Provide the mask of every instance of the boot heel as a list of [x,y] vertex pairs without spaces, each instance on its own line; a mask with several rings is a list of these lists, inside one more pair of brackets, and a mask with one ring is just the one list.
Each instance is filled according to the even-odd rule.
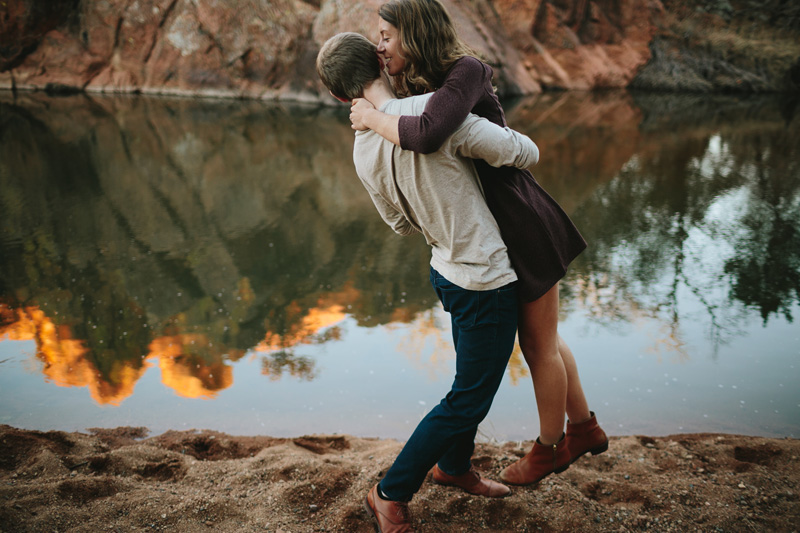
[[603,453],[608,450],[609,445],[607,440],[604,444],[595,448],[590,450],[590,451],[593,456],[596,455]]

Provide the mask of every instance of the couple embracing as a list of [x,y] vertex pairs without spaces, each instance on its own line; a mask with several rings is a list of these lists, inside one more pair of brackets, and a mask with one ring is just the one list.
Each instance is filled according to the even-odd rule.
[[[599,454],[608,448],[608,439],[587,405],[572,352],[558,333],[558,283],[572,260],[586,247],[584,239],[557,203],[544,191],[526,169],[538,162],[539,150],[531,139],[507,127],[503,111],[492,85],[492,70],[459,39],[448,13],[438,0],[392,0],[378,9],[380,42],[376,45],[358,33],[340,33],[325,42],[317,58],[317,73],[334,97],[351,103],[351,120],[355,129],[354,158],[356,172],[385,222],[400,235],[422,233],[432,250],[430,282],[450,317],[456,357],[456,375],[448,395],[422,419],[383,478],[366,495],[365,506],[381,533],[413,532],[408,504],[431,470],[433,481],[485,497],[506,497],[510,492],[508,485],[532,485],[553,472],[561,472],[585,453]],[[471,464],[477,427],[487,414],[505,372],[518,333],[522,352],[531,372],[541,430],[530,452],[498,474],[502,483],[483,478]]]

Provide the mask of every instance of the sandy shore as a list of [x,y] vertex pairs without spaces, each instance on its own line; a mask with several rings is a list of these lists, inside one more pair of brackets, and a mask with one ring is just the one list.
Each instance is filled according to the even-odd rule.
[[[144,428],[95,429],[87,433],[35,432],[0,425],[0,532],[93,532],[104,531],[237,532],[264,531],[290,533],[325,531],[369,532],[374,530],[362,507],[363,496],[388,467],[402,446],[396,441],[337,436],[307,436],[291,439],[234,436],[208,431],[169,432],[149,439]],[[511,496],[501,500],[484,499],[427,481],[410,506],[418,532],[682,531],[749,531],[790,532],[800,530],[800,441],[718,434],[686,434],[654,438],[642,436],[613,437],[606,454],[581,458],[564,473],[548,477],[536,487],[515,488]],[[479,444],[473,461],[489,477],[526,452],[530,443]]]

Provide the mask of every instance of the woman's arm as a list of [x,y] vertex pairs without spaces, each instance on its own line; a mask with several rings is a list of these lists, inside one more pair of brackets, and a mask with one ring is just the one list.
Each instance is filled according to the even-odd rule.
[[354,129],[372,129],[391,142],[405,149],[421,153],[430,153],[439,149],[444,142],[461,124],[486,91],[491,89],[491,81],[488,68],[475,58],[465,57],[455,63],[448,74],[441,88],[437,90],[428,102],[424,113],[420,116],[393,116],[385,114],[364,102],[355,102],[350,114]]
[[377,110],[368,99],[368,95],[365,95],[366,98],[359,98],[352,101],[350,118],[352,123],[352,129],[357,130],[365,130],[370,129],[376,132],[387,140],[398,146],[401,146],[398,126],[400,115],[389,115]]

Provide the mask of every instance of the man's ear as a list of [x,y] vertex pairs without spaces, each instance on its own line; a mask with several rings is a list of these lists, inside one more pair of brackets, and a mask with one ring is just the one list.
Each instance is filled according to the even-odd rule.
[[332,96],[338,100],[344,103],[350,103],[350,100],[337,96],[330,91],[329,92],[331,95]]

